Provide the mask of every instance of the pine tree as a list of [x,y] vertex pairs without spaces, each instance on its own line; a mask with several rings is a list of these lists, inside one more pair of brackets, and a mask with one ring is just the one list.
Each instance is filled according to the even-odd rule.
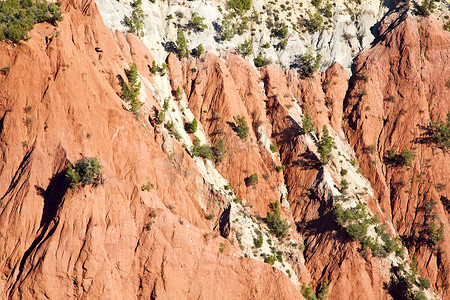
[[326,126],[324,124],[322,131],[322,136],[319,143],[318,147],[318,151],[320,155],[320,159],[322,163],[322,164],[326,165],[328,163],[330,156],[331,150],[334,146],[334,142],[333,138],[329,135],[329,132]]
[[128,84],[124,81],[122,85],[122,96],[125,101],[130,105],[130,109],[133,113],[137,113],[138,110],[142,107],[143,103],[139,101],[138,97],[140,92],[141,84],[138,80],[138,76],[137,67],[135,63],[130,66],[130,70],[127,73]]

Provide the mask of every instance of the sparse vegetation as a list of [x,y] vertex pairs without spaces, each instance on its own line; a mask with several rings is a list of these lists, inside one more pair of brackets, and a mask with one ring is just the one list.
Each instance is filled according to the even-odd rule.
[[196,132],[198,127],[198,123],[196,118],[195,117],[191,123],[189,123],[188,128],[189,133],[194,133]]
[[431,137],[435,143],[440,145],[445,148],[450,148],[450,112],[447,112],[446,122],[439,121],[441,122],[436,122],[430,121],[430,126],[432,133],[431,132]]
[[318,294],[316,295],[313,290],[311,286],[311,284],[305,285],[307,284],[303,283],[301,288],[301,292],[304,298],[308,300],[322,300],[327,298],[328,294],[328,282],[325,282],[321,287]]
[[278,147],[276,141],[274,141],[270,144],[270,148],[271,152],[275,153],[276,152],[278,151]]
[[271,233],[276,235],[279,238],[284,238],[288,235],[288,231],[290,227],[290,226],[289,222],[285,219],[281,219],[280,204],[281,203],[277,200],[270,205],[270,206],[273,212],[274,213],[268,213],[266,219],[265,217],[265,221],[267,224]]
[[7,40],[18,43],[22,40],[28,40],[27,32],[34,28],[34,24],[47,22],[55,26],[57,22],[63,19],[60,8],[61,2],[59,1],[55,3],[42,0],[30,1],[32,0],[7,0],[5,1],[0,1],[0,41]]
[[206,144],[200,145],[200,140],[196,137],[193,143],[193,145],[191,149],[191,152],[193,156],[198,156],[206,159],[213,160],[213,152],[210,146]]
[[154,186],[151,182],[151,180],[148,176],[146,179],[146,183],[142,185],[141,190],[144,191],[149,191],[154,188]]
[[315,72],[319,69],[322,56],[318,53],[314,58],[313,52],[309,50],[299,58],[298,63],[298,65],[303,76],[308,77],[312,76]]
[[238,116],[234,118],[236,124],[235,131],[241,140],[246,141],[248,136],[249,128],[247,124],[247,122],[244,116],[239,116],[238,114]]
[[193,55],[198,57],[204,54],[204,48],[202,44],[199,44],[193,51]]
[[258,175],[255,173],[252,174],[248,177],[247,177],[245,181],[247,186],[250,186],[258,184],[259,178],[258,180]]
[[122,96],[125,101],[130,105],[130,111],[136,114],[143,105],[143,103],[139,101],[138,97],[141,89],[141,84],[138,80],[138,76],[137,67],[134,62],[130,67],[130,69],[126,72],[127,74],[128,84],[124,81],[122,84]]
[[213,213],[209,214],[205,217],[207,220],[211,220],[215,218],[215,214],[211,214]]
[[283,165],[279,165],[281,166],[276,166],[276,171],[279,172],[283,172],[285,170],[285,166]]
[[257,248],[261,248],[263,244],[263,235],[261,234],[259,234],[257,238],[254,238],[254,247]]
[[275,255],[268,255],[270,256],[266,256],[264,260],[264,262],[269,264],[272,265],[277,261],[277,259]]
[[260,54],[254,59],[254,63],[257,68],[263,67],[271,63],[270,60],[263,57],[262,54]]
[[77,161],[74,167],[72,164],[68,164],[65,174],[65,176],[70,185],[73,187],[80,183],[84,186],[91,184],[95,187],[99,185],[104,183],[104,179],[102,169],[103,168],[99,160],[95,157],[84,157]]
[[178,29],[177,33],[177,37],[176,44],[177,53],[180,58],[189,56],[189,50],[184,33],[181,29]]
[[133,9],[130,17],[126,16],[125,17],[122,22],[126,27],[128,27],[129,32],[133,33],[139,37],[143,37],[144,35],[144,13],[141,6],[142,4],[142,0],[134,0],[132,4],[131,5]]
[[198,13],[193,13],[191,18],[189,21],[187,26],[192,29],[196,32],[201,32],[208,28],[208,26],[207,25],[203,23],[205,19],[204,17],[201,17],[196,14]]
[[242,44],[238,45],[237,50],[239,53],[245,57],[249,56],[253,51],[253,40],[251,39],[247,39],[249,40],[245,40]]
[[308,134],[314,131],[315,127],[315,123],[312,121],[312,117],[310,112],[308,106],[305,106],[304,111],[304,115],[302,119],[302,127],[305,134]]
[[228,7],[235,10],[237,13],[241,14],[246,11],[252,8],[252,0],[229,0],[228,3]]
[[333,139],[329,134],[329,132],[326,126],[324,124],[322,131],[322,135],[320,140],[318,144],[318,150],[320,157],[320,161],[325,165],[328,163],[330,156],[331,151],[335,144]]

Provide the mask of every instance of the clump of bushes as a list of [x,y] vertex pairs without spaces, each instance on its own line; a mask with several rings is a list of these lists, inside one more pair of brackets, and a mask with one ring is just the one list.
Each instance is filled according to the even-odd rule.
[[38,0],[34,1],[28,0],[7,0],[3,1],[0,1],[0,41],[7,40],[18,43],[22,40],[28,40],[27,32],[34,28],[34,24],[46,22],[56,25],[57,21],[61,21],[63,19],[60,8],[61,2],[51,3],[44,0]]
[[313,51],[307,51],[306,53],[301,56],[298,60],[298,65],[303,76],[308,77],[312,76],[319,68],[322,57],[319,53],[315,58],[312,52]]
[[203,17],[198,16],[196,13],[193,13],[191,18],[189,21],[187,26],[192,29],[196,32],[201,32],[208,28],[208,26],[202,22],[204,22],[205,18]]
[[320,156],[320,160],[322,164],[326,165],[328,162],[330,157],[331,151],[334,145],[335,144],[333,139],[329,134],[329,132],[326,126],[324,124],[322,131],[322,135],[320,140],[318,144],[318,151]]
[[264,262],[269,264],[272,265],[277,261],[277,259],[275,255],[268,255],[270,256],[266,256]]
[[259,234],[257,238],[254,238],[254,247],[257,248],[261,248],[263,244],[263,235],[261,234]]
[[411,166],[412,162],[414,158],[414,155],[410,150],[406,149],[401,152],[401,154],[396,154],[394,150],[389,150],[387,153],[386,161],[391,164],[395,164],[403,166]]
[[321,287],[317,295],[314,292],[311,286],[311,284],[305,285],[307,284],[303,283],[301,288],[301,292],[304,298],[308,300],[322,300],[327,298],[328,294],[328,282],[326,281]]
[[213,156],[216,163],[221,162],[226,152],[226,149],[224,140],[221,138],[219,138],[216,143],[212,150],[213,152]]
[[438,228],[435,222],[433,221],[428,225],[427,230],[428,240],[432,245],[436,245],[440,243],[442,241],[444,230],[444,225],[442,222]]
[[439,121],[441,122],[436,122],[430,121],[430,125],[432,133],[431,132],[431,137],[435,143],[442,145],[445,148],[450,148],[450,112],[447,112],[447,117],[445,122]]
[[306,107],[305,105],[304,117],[303,115],[302,122],[302,128],[305,134],[308,134],[314,131],[315,127],[315,123],[312,121],[312,117],[310,112],[307,105]]
[[251,39],[247,39],[249,40],[245,40],[242,44],[238,45],[237,50],[239,53],[245,57],[246,57],[251,54],[252,54],[253,50],[253,40]]
[[271,62],[270,60],[263,57],[262,54],[260,54],[254,59],[254,63],[257,68],[263,67],[270,64]]
[[176,139],[179,140],[181,139],[181,135],[179,133],[175,128],[175,125],[173,121],[168,121],[164,126],[169,132],[170,135]]
[[180,58],[189,56],[189,50],[188,46],[184,33],[181,29],[178,29],[177,34],[176,47],[177,53]]
[[65,174],[65,176],[70,185],[73,187],[81,183],[83,186],[91,184],[95,187],[99,185],[104,183],[104,179],[102,169],[103,168],[99,160],[95,157],[84,157],[77,161],[74,167],[72,164],[68,164]]
[[133,63],[127,73],[128,84],[124,81],[122,84],[122,96],[125,101],[130,105],[130,111],[136,114],[143,105],[144,103],[140,102],[138,98],[141,88],[141,84],[138,80],[138,75],[137,68],[135,63]]
[[247,124],[247,122],[244,116],[239,116],[239,115],[233,119],[235,119],[236,126],[234,129],[237,134],[241,140],[246,141],[248,136],[249,128]]
[[194,118],[192,122],[188,124],[188,129],[189,133],[194,133],[196,132],[198,127],[198,123],[196,118]]
[[249,177],[248,176],[245,180],[247,186],[255,185],[258,184],[259,178],[258,180],[258,176],[255,172],[253,175],[252,173]]
[[229,0],[228,3],[228,7],[235,10],[237,13],[241,14],[246,11],[252,8],[252,0]]
[[281,219],[280,206],[280,204],[278,200],[274,201],[270,206],[273,212],[271,214],[270,211],[265,219],[265,220],[271,233],[276,235],[279,238],[284,238],[288,235],[288,231],[291,225],[290,225],[286,219]]
[[144,13],[141,6],[142,4],[142,0],[134,0],[132,4],[131,5],[133,9],[132,12],[131,17],[125,16],[125,17],[122,22],[122,24],[128,27],[130,33],[131,32],[140,37],[144,36]]
[[191,152],[193,156],[198,156],[206,159],[213,160],[213,152],[210,146],[206,144],[200,145],[200,141],[198,137],[196,137],[193,143],[193,145],[191,149]]

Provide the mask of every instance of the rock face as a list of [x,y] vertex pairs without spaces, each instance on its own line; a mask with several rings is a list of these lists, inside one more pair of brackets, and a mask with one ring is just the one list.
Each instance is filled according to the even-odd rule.
[[[351,78],[343,67],[336,63],[321,74],[304,77],[295,69],[285,71],[275,64],[257,69],[248,61],[232,51],[179,59],[174,53],[167,56],[167,75],[152,73],[153,54],[136,36],[107,31],[94,1],[69,0],[63,3],[64,19],[57,27],[39,23],[30,33],[31,39],[18,45],[0,42],[0,76],[0,289],[2,299],[116,298],[121,299],[302,299],[302,283],[310,283],[314,293],[328,285],[328,299],[398,299],[418,290],[414,285],[408,292],[395,280],[404,265],[407,273],[413,256],[417,259],[418,273],[431,281],[426,296],[436,299],[449,297],[450,243],[448,214],[450,171],[448,151],[432,143],[423,134],[429,120],[444,120],[450,105],[450,36],[433,17],[420,20],[411,16],[392,14],[379,26],[380,35],[372,47],[357,58]],[[348,208],[355,203],[366,203],[369,211],[385,223],[391,237],[399,236],[408,250],[401,259],[392,254],[378,257],[349,236],[333,218],[333,207],[343,197]],[[94,156],[101,160],[106,181],[102,186],[70,186],[65,178],[66,165],[81,158]],[[131,114],[121,96],[121,82],[127,79],[126,71],[132,63],[136,63],[142,88],[139,99],[145,104],[138,114]],[[214,162],[194,156],[191,146],[195,137],[215,151],[220,140],[224,141],[226,152],[222,159]],[[318,152],[319,132],[325,124],[336,142],[328,165],[322,165]],[[274,200],[280,200],[280,216],[289,223],[288,235],[276,237],[276,230],[265,225],[264,219],[274,208]],[[316,132],[305,134],[302,122],[306,106],[311,113]],[[432,244],[429,237],[431,223],[444,228],[442,240]],[[248,135],[245,140],[237,137],[237,116],[246,118]],[[189,133],[183,129],[195,117],[199,123],[197,133]],[[415,158],[404,166],[399,155],[407,148]],[[165,113],[165,124],[157,124],[157,111]],[[251,174],[258,174],[258,184],[247,184]],[[342,179],[349,180],[350,188],[345,194]],[[389,159],[387,152],[392,149],[397,156]]]

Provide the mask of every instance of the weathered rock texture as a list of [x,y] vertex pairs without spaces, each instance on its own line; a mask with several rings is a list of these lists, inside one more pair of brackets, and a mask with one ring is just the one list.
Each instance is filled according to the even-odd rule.
[[[94,2],[73,0],[63,3],[64,21],[57,27],[39,23],[30,33],[31,39],[18,45],[0,43],[0,67],[9,66],[9,71],[0,74],[0,288],[2,298],[23,299],[103,298],[200,299],[301,299],[300,282],[310,282],[315,289],[329,281],[329,299],[390,299],[391,264],[360,249],[334,221],[332,216],[333,200],[329,181],[339,184],[339,172],[320,164],[314,135],[306,136],[299,125],[302,116],[300,108],[308,107],[319,131],[325,124],[355,149],[362,174],[370,180],[379,202],[364,196],[369,208],[398,233],[412,255],[417,257],[420,274],[429,278],[433,289],[445,298],[449,297],[450,242],[448,217],[450,170],[448,153],[420,136],[430,120],[443,120],[450,107],[450,35],[434,20],[392,15],[381,25],[380,36],[375,45],[357,59],[352,77],[337,63],[323,73],[305,79],[295,70],[284,71],[274,64],[257,70],[247,61],[232,51],[180,60],[173,54],[168,55],[168,80],[173,91],[180,87],[183,99],[204,130],[207,140],[212,146],[222,137],[228,152],[216,166],[220,174],[233,185],[233,196],[243,197],[253,216],[266,217],[274,200],[281,199],[283,218],[289,219],[291,240],[304,245],[303,258],[285,254],[284,260],[292,264],[299,281],[291,281],[286,274],[268,264],[244,257],[230,218],[223,218],[232,224],[217,224],[230,199],[205,179],[199,165],[163,127],[153,124],[154,108],[161,108],[157,81],[149,68],[154,60],[150,52],[135,36],[109,32],[104,25]],[[103,164],[106,181],[103,186],[70,188],[64,177],[65,167],[84,156],[97,156]],[[125,109],[126,105],[120,97],[120,81],[126,78],[125,71],[132,62],[137,64],[143,86],[144,107],[137,117]],[[388,149],[400,152],[409,148],[415,157],[410,167],[389,163],[385,158]],[[426,230],[432,219],[445,225],[443,241],[434,246],[426,242]],[[250,128],[247,140],[241,141],[234,130],[237,115],[245,117]],[[254,173],[258,174],[259,184],[247,187],[244,179]],[[279,152],[273,153],[267,148],[271,141],[277,141]],[[229,239],[219,237],[219,228],[226,226]],[[149,179],[154,186],[149,192],[141,188]],[[276,166],[286,166],[285,172],[277,172]],[[205,219],[207,214],[215,214],[213,220]]]

